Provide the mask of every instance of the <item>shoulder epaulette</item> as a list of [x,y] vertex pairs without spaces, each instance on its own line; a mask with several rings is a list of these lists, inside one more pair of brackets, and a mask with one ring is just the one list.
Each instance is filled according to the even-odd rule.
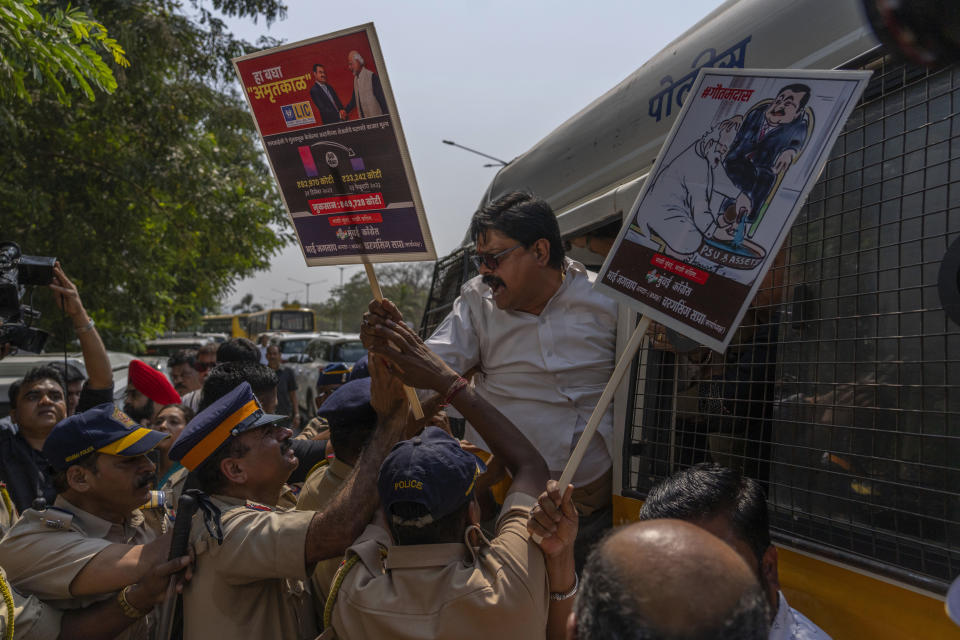
[[69,511],[53,506],[49,506],[43,511],[29,510],[24,513],[22,517],[36,520],[48,528],[57,530],[70,528],[74,515]]
[[310,469],[304,478],[309,478],[314,472],[328,465],[330,460],[324,458],[318,462],[312,467]]

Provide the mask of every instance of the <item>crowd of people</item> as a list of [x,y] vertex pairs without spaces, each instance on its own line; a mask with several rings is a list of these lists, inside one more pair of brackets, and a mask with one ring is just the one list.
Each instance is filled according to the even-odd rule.
[[[38,366],[11,388],[11,419],[0,427],[0,490],[4,504],[0,548],[0,615],[8,638],[208,639],[212,637],[305,639],[415,638],[590,639],[624,638],[819,639],[828,636],[788,604],[779,586],[776,548],[771,544],[763,488],[734,469],[698,463],[653,488],[636,523],[612,527],[612,411],[605,416],[571,485],[562,488],[556,480],[583,430],[615,363],[617,305],[591,288],[595,275],[565,256],[556,220],[545,201],[514,192],[477,211],[470,226],[480,275],[465,285],[450,314],[426,342],[413,332],[390,300],[372,302],[360,325],[368,356],[350,368],[335,362],[320,374],[315,415],[300,415],[294,381],[284,373],[277,348],[240,338],[171,356],[168,375],[138,360],[131,363],[122,408],[115,405],[112,373],[103,343],[76,290],[58,264],[51,289],[75,328],[86,368]],[[183,556],[170,557],[174,525],[188,502],[189,535]],[[417,389],[425,418],[413,416],[403,385]],[[465,420],[466,433],[453,435],[450,416]]]

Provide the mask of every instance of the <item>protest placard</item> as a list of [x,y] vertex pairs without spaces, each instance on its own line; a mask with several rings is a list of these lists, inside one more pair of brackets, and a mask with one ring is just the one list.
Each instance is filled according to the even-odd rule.
[[237,58],[233,61],[262,139],[266,154],[308,266],[405,261],[434,260],[436,256],[400,123],[385,66],[373,24],[368,24]]
[[703,68],[689,86],[684,86],[684,104],[596,280],[597,289],[639,310],[644,315],[622,350],[612,375],[558,481],[565,487],[572,477],[652,319],[719,352],[725,350],[824,165],[841,130],[868,82],[870,71],[751,70]]
[[830,71],[702,69],[690,88],[682,109],[597,279],[597,289],[639,309],[645,316],[720,352],[725,350],[824,165],[840,131],[866,85],[870,71]]

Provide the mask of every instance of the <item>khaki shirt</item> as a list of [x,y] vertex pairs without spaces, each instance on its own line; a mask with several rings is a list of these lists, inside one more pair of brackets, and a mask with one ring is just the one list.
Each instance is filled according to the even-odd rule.
[[319,467],[306,478],[297,500],[296,509],[306,511],[322,511],[336,495],[343,483],[352,471],[353,467],[335,458],[331,458],[328,464]]
[[[129,518],[123,525],[112,523],[80,509],[58,495],[53,506],[42,511],[28,509],[0,542],[0,564],[6,571],[13,586],[22,591],[33,595],[59,609],[76,609],[116,596],[116,592],[109,594],[74,597],[69,590],[72,581],[92,558],[104,549],[116,543],[133,545],[146,544],[157,536],[144,525],[144,519],[139,510],[132,511]],[[152,614],[139,620],[116,638],[121,639],[147,638],[154,623]]]
[[297,505],[298,497],[300,488],[296,485],[284,484],[276,506],[278,510],[287,511],[295,509]]
[[[308,440],[325,439],[329,436],[329,427],[325,418],[314,417],[309,422],[295,438]],[[323,437],[318,438],[319,435]]]
[[[332,457],[327,465],[322,466],[308,476],[300,493],[297,503],[297,509],[305,511],[323,511],[338,493],[345,480],[353,470],[354,467]],[[329,592],[330,585],[337,571],[343,560],[339,557],[320,561],[317,565],[311,577],[314,594],[318,603],[317,609],[321,615]]]
[[[44,603],[34,596],[24,596],[10,587],[10,594],[13,598],[14,608],[14,631],[16,640],[55,640],[59,637],[62,616],[62,612]],[[0,635],[6,634],[9,625],[7,608],[4,601],[0,606]],[[0,580],[9,587],[5,573],[0,568]]]
[[[332,623],[336,637],[342,640],[354,640],[378,638],[456,640],[527,640],[545,637],[549,600],[545,562],[541,551],[529,538],[526,528],[529,511],[536,501],[534,497],[514,492],[508,496],[498,523],[497,537],[475,553],[463,543],[399,546],[392,546],[387,532],[372,524],[347,552],[355,552],[361,559],[347,574],[336,597]],[[386,548],[386,557],[382,560],[378,547]]]
[[243,638],[281,640],[313,640],[318,633],[312,599],[306,581],[305,548],[307,532],[313,512],[279,511],[259,504],[217,494],[210,499],[221,511],[223,541],[220,545],[207,532],[200,513],[195,516],[192,526],[191,541],[196,557],[193,578],[183,593],[184,621],[184,640],[203,640]]

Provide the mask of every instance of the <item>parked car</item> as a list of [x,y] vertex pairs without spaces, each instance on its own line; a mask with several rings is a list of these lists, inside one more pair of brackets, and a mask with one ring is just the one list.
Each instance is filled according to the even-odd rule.
[[332,362],[342,362],[350,366],[367,353],[358,334],[330,332],[317,335],[309,341],[304,352],[291,365],[294,370],[298,388],[297,394],[300,407],[304,416],[313,416],[315,412],[314,402],[319,374],[323,367]]
[[198,349],[206,344],[226,340],[226,336],[222,334],[193,332],[194,333],[168,333],[158,338],[146,341],[146,348],[143,357],[144,361],[167,374],[167,368],[166,364],[169,357],[184,349]]
[[[64,361],[64,354],[46,353],[47,354],[13,355],[0,360],[0,416],[8,415],[10,408],[8,391],[11,384],[20,379],[29,371],[37,366]],[[120,352],[107,352],[113,373],[114,387],[114,402],[122,406],[127,382],[127,372],[129,364],[136,357],[131,354]],[[68,353],[66,357],[67,362],[77,367],[86,375],[86,371],[81,353]]]
[[275,344],[279,345],[282,361],[288,363],[297,363],[305,361],[300,357],[306,353],[307,347],[311,340],[328,335],[323,333],[287,333],[279,332],[267,334],[271,344]]

